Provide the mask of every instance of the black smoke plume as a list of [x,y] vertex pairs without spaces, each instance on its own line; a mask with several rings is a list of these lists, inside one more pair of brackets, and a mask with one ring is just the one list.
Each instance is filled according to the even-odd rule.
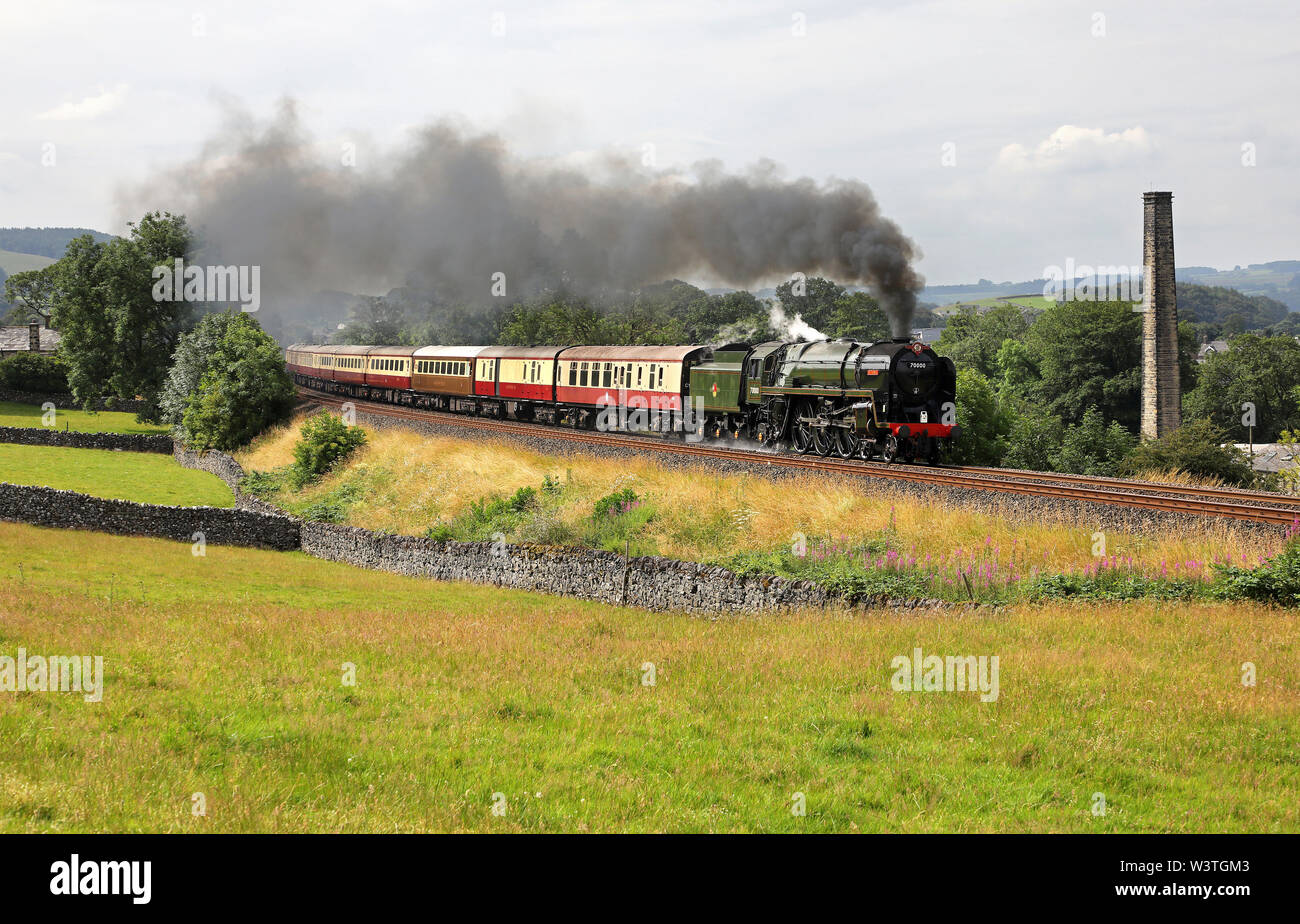
[[617,292],[679,276],[741,286],[782,281],[796,271],[869,287],[889,316],[896,335],[907,333],[922,280],[911,264],[920,253],[894,222],[882,216],[870,188],[858,181],[787,180],[766,160],[740,174],[727,174],[714,161],[697,164],[688,172],[648,170],[636,157],[607,153],[580,168],[516,159],[498,136],[472,133],[447,120],[421,128],[407,150],[381,156],[361,146],[354,167],[346,164],[343,150],[331,155],[309,137],[289,100],[268,123],[238,112],[195,161],[156,178],[127,196],[122,205],[132,215],[157,207],[184,212],[207,243],[203,261],[262,266],[263,306],[298,303],[323,290],[381,293],[391,287],[414,284],[471,304],[491,301],[495,274],[504,274],[506,297],[525,296],[550,287],[593,294]]

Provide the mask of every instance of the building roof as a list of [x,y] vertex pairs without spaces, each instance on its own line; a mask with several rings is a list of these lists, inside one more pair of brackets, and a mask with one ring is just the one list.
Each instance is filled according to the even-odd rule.
[[1217,353],[1229,351],[1229,344],[1223,340],[1214,340],[1203,344],[1198,348],[1197,359],[1202,360],[1211,353]]
[[[30,333],[29,326],[8,326],[0,327],[0,352],[25,352],[29,350],[30,342]],[[61,339],[61,334],[57,331],[42,327],[40,331],[40,346],[41,352],[53,352],[57,347]]]
[[[1250,458],[1251,466],[1255,471],[1268,472],[1275,472],[1284,471],[1300,467],[1300,462],[1293,454],[1295,448],[1287,444],[1267,443],[1254,443],[1253,448],[1253,453]],[[1244,452],[1251,452],[1252,447],[1246,443],[1235,443],[1236,448]]]

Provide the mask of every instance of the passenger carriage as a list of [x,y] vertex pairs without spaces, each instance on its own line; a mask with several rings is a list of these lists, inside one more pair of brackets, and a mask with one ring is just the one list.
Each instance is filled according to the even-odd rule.
[[497,398],[483,404],[498,416],[514,416],[524,420],[539,419],[555,423],[555,358],[565,348],[558,346],[530,347],[493,347],[484,348],[476,357],[474,393],[482,398]]
[[426,346],[415,350],[412,356],[411,388],[415,394],[415,404],[435,410],[474,412],[477,408],[474,385],[476,358],[488,347],[480,346]]
[[372,346],[366,354],[365,379],[367,397],[376,397],[397,403],[409,403],[412,384],[412,359],[417,347],[407,346]]
[[588,424],[592,414],[599,415],[601,408],[614,408],[618,414],[602,423],[603,428],[634,429],[669,429],[674,415],[679,416],[689,396],[690,366],[703,360],[709,352],[708,347],[692,346],[582,346],[565,349],[558,355],[555,400],[560,407],[579,409],[581,421]]

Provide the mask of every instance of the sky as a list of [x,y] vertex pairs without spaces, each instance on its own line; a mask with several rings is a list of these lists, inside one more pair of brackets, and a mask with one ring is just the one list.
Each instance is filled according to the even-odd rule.
[[212,149],[233,110],[269,120],[282,100],[291,98],[324,157],[351,149],[358,170],[377,169],[408,145],[417,127],[445,117],[502,137],[518,158],[576,164],[610,150],[634,154],[656,169],[683,169],[709,159],[737,172],[767,158],[789,177],[862,180],[924,255],[916,266],[931,284],[1034,279],[1050,266],[1140,264],[1142,191],[1173,190],[1177,265],[1232,266],[1300,257],[1300,35],[1290,3],[1243,0],[997,2],[990,0],[859,2],[484,2],[144,2],[0,1],[5,93],[0,96],[0,226],[83,226],[121,234],[141,186]]

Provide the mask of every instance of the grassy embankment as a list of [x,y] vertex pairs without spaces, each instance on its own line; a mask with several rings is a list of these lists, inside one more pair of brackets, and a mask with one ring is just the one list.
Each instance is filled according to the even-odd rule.
[[[1300,760],[1295,745],[1300,708],[1300,650],[1291,614],[1254,605],[1161,604],[1020,606],[976,613],[817,613],[707,621],[474,586],[435,584],[279,553],[209,546],[201,559],[185,544],[0,525],[0,653],[89,654],[104,657],[104,701],[90,704],[74,693],[0,693],[0,831],[1079,831],[1300,831]],[[984,704],[977,694],[891,690],[891,660],[919,646],[929,655],[999,655],[999,698]],[[342,685],[344,662],[356,664],[356,686]],[[791,814],[795,792],[806,795],[806,817]],[[1246,660],[1257,668],[1256,686],[1240,682]],[[192,815],[194,792],[206,799],[207,817]],[[505,816],[492,815],[494,792],[505,795]],[[1105,795],[1106,814],[1094,816],[1095,792]],[[655,665],[655,686],[643,686],[647,662]]]
[[45,486],[81,492],[100,497],[155,504],[228,507],[234,506],[232,493],[220,479],[208,473],[182,468],[169,455],[0,443],[0,480],[16,484]]
[[[127,433],[167,433],[168,427],[137,422],[133,413],[107,411],[91,412],[80,410],[56,409],[53,429],[61,430],[68,429],[81,432]],[[43,411],[39,406],[12,402],[0,402],[0,426],[35,428],[43,428]]]
[[[737,569],[806,577],[844,588],[1003,601],[1027,593],[1071,594],[1079,591],[1117,598],[1148,595],[1191,596],[1204,590],[1217,562],[1251,567],[1282,549],[1282,538],[1220,520],[1193,531],[1180,527],[1159,535],[1105,531],[1105,555],[1096,555],[1098,524],[1086,516],[1038,517],[1018,511],[980,512],[961,505],[919,501],[882,482],[797,477],[782,479],[666,468],[647,458],[610,459],[578,453],[560,456],[489,442],[425,436],[397,430],[370,431],[367,444],[319,482],[295,491],[283,474],[291,460],[298,426],[292,424],[268,434],[239,456],[246,470],[272,474],[253,478],[251,485],[275,502],[304,516],[401,533],[480,541],[499,534],[512,541],[593,546],[721,563]],[[618,515],[596,515],[597,504],[615,495],[627,501]],[[799,534],[805,538],[806,555],[794,554]]]

